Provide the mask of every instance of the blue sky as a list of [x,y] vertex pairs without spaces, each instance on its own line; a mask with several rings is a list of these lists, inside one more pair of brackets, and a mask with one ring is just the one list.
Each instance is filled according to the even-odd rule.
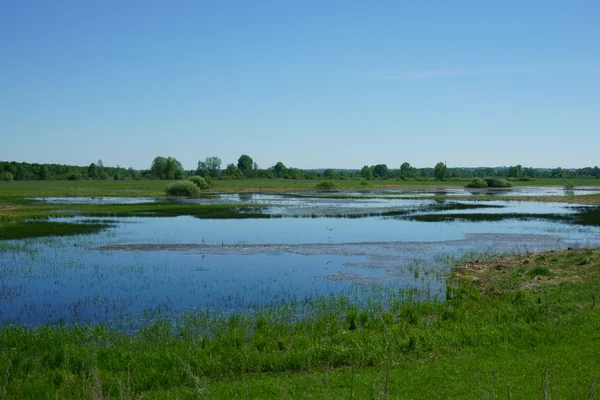
[[114,0],[92,1],[0,0],[0,160],[9,160],[86,165],[101,158],[105,164],[147,169],[155,156],[175,156],[188,170],[210,155],[221,157],[224,166],[246,153],[264,169],[282,160],[286,165],[303,168],[353,168],[380,163],[396,169],[405,160],[418,167],[432,166],[442,159],[450,166],[495,166],[519,164],[540,167],[578,167],[600,165],[600,1],[287,1],[212,1]]

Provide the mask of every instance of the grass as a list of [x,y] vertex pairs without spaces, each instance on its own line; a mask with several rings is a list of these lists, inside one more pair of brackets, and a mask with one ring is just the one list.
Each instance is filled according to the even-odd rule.
[[[83,181],[16,181],[8,182],[0,181],[0,204],[7,198],[78,196],[109,196],[132,197],[155,197],[164,195],[164,188],[170,181],[157,180],[99,181],[81,180]],[[304,191],[313,190],[319,180],[265,179],[247,179],[243,180],[215,180],[210,192],[233,192]],[[448,187],[464,187],[466,180],[432,181],[399,181],[392,179],[386,180],[374,180],[368,181],[368,190],[391,188]],[[511,181],[514,186],[563,186],[568,183],[576,186],[600,186],[600,179],[540,179],[531,182]],[[351,180],[332,180],[338,189],[366,190],[359,179]]]
[[20,239],[36,237],[53,236],[64,236],[96,233],[113,225],[106,223],[77,223],[55,222],[40,220],[34,220],[25,223],[17,224],[0,225],[0,240],[16,239]]
[[57,205],[33,204],[13,205],[0,207],[0,239],[17,239],[33,237],[74,235],[97,232],[111,226],[111,224],[54,222],[47,220],[53,217],[72,217],[76,216],[95,217],[140,217],[147,216],[160,217],[189,216],[206,219],[272,218],[271,215],[263,213],[264,207],[247,205],[232,205],[212,204],[208,205],[184,204],[164,202],[160,203],[122,204],[93,204],[89,205],[83,204]]
[[[546,214],[507,213],[499,214],[477,213],[456,213],[454,214],[424,214],[410,215],[405,218],[412,220],[423,222],[449,222],[458,221],[481,222],[489,222],[506,220],[510,219],[517,220],[540,219],[555,221],[570,222],[574,220],[574,217],[568,215]],[[600,224],[600,221],[596,221],[594,224]],[[587,220],[591,222],[591,218]]]
[[[175,323],[167,321],[154,323],[134,333],[126,333],[100,326],[45,326],[39,327],[5,326],[0,329],[0,397],[5,398],[268,398],[474,398],[597,398],[600,379],[600,306],[597,301],[600,290],[600,249],[582,249],[493,259],[477,258],[456,267],[444,301],[422,300],[410,292],[404,293],[390,304],[370,303],[358,306],[338,297],[330,297],[284,308],[267,309],[252,315],[235,315],[223,318],[204,313],[188,313]],[[534,269],[551,274],[531,274]]]

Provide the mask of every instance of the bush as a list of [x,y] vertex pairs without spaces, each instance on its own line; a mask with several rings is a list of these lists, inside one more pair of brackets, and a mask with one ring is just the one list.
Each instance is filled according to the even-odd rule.
[[496,187],[494,188],[503,187],[510,187],[512,186],[510,182],[503,178],[489,177],[491,178],[485,178],[486,184],[487,182],[488,187]]
[[13,181],[14,179],[13,174],[7,170],[0,175],[0,179],[4,181]]
[[175,196],[179,197],[188,196],[195,196],[199,194],[200,190],[198,186],[191,181],[187,180],[185,181],[179,181],[173,182],[169,184],[165,187],[165,191],[168,196]]
[[335,188],[337,186],[336,185],[333,181],[329,180],[324,180],[315,185],[315,188],[319,190],[331,190]]
[[486,181],[480,178],[474,178],[465,186],[468,188],[486,188],[488,185]]
[[209,183],[202,177],[200,176],[193,176],[188,179],[188,180],[195,184],[200,190],[204,190],[209,188],[210,187]]
[[81,177],[77,174],[73,173],[69,175],[67,179],[71,181],[79,180],[80,178]]
[[368,181],[366,179],[362,178],[360,181],[360,185],[364,187],[369,185]]

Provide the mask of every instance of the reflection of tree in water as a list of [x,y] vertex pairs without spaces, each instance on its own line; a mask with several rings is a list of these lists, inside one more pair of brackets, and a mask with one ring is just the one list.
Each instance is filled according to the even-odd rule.
[[239,193],[238,195],[240,202],[248,202],[252,200],[253,196],[253,194],[251,193]]

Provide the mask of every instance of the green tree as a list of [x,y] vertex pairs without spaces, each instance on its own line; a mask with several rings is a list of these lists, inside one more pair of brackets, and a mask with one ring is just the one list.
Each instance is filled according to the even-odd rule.
[[14,179],[14,177],[12,173],[8,171],[4,171],[0,176],[1,180],[6,181],[13,181]]
[[46,165],[42,165],[39,176],[41,180],[47,180],[50,178],[50,174]]
[[246,176],[250,176],[253,170],[253,167],[254,163],[251,157],[247,155],[243,154],[238,160],[237,167],[242,173],[242,174]]
[[401,177],[406,178],[408,177],[412,177],[412,173],[413,167],[407,162],[405,162],[401,164],[400,169]]
[[366,165],[362,167],[361,171],[361,175],[363,179],[367,180],[371,180],[373,177],[373,172],[372,168]]
[[151,166],[151,171],[154,176],[160,179],[182,179],[184,176],[184,171],[182,166],[180,162],[176,159],[172,157],[167,157],[167,158],[159,156],[154,159]]
[[235,164],[231,163],[229,163],[223,173],[223,175],[227,176],[233,179],[239,179],[243,178],[243,175],[239,169]]
[[508,174],[507,172],[508,177],[517,178],[519,178],[521,175],[521,165],[518,165],[514,166],[510,166],[508,169]]
[[167,168],[167,160],[165,157],[159,156],[153,160],[150,170],[155,177],[159,179],[164,179],[165,172]]
[[447,168],[445,163],[441,162],[440,162],[435,165],[434,170],[434,175],[436,179],[441,181],[445,179],[447,174]]
[[218,178],[221,168],[222,160],[218,157],[215,156],[211,157],[207,157],[204,162],[199,160],[198,165],[196,170],[196,174],[200,176],[208,176],[212,178]]
[[104,167],[103,162],[100,158],[97,163],[97,175],[98,179],[104,180],[108,179],[108,175]]
[[388,168],[386,164],[378,164],[373,167],[373,173],[375,177],[384,178],[386,178],[388,174]]
[[273,167],[273,171],[276,177],[279,178],[283,178],[285,177],[287,173],[287,169],[285,165],[281,162],[277,162],[277,164]]
[[325,178],[332,179],[335,177],[335,171],[333,169],[329,168],[324,170],[323,175]]
[[98,175],[98,169],[95,163],[91,163],[88,168],[87,174],[90,179],[96,179]]

